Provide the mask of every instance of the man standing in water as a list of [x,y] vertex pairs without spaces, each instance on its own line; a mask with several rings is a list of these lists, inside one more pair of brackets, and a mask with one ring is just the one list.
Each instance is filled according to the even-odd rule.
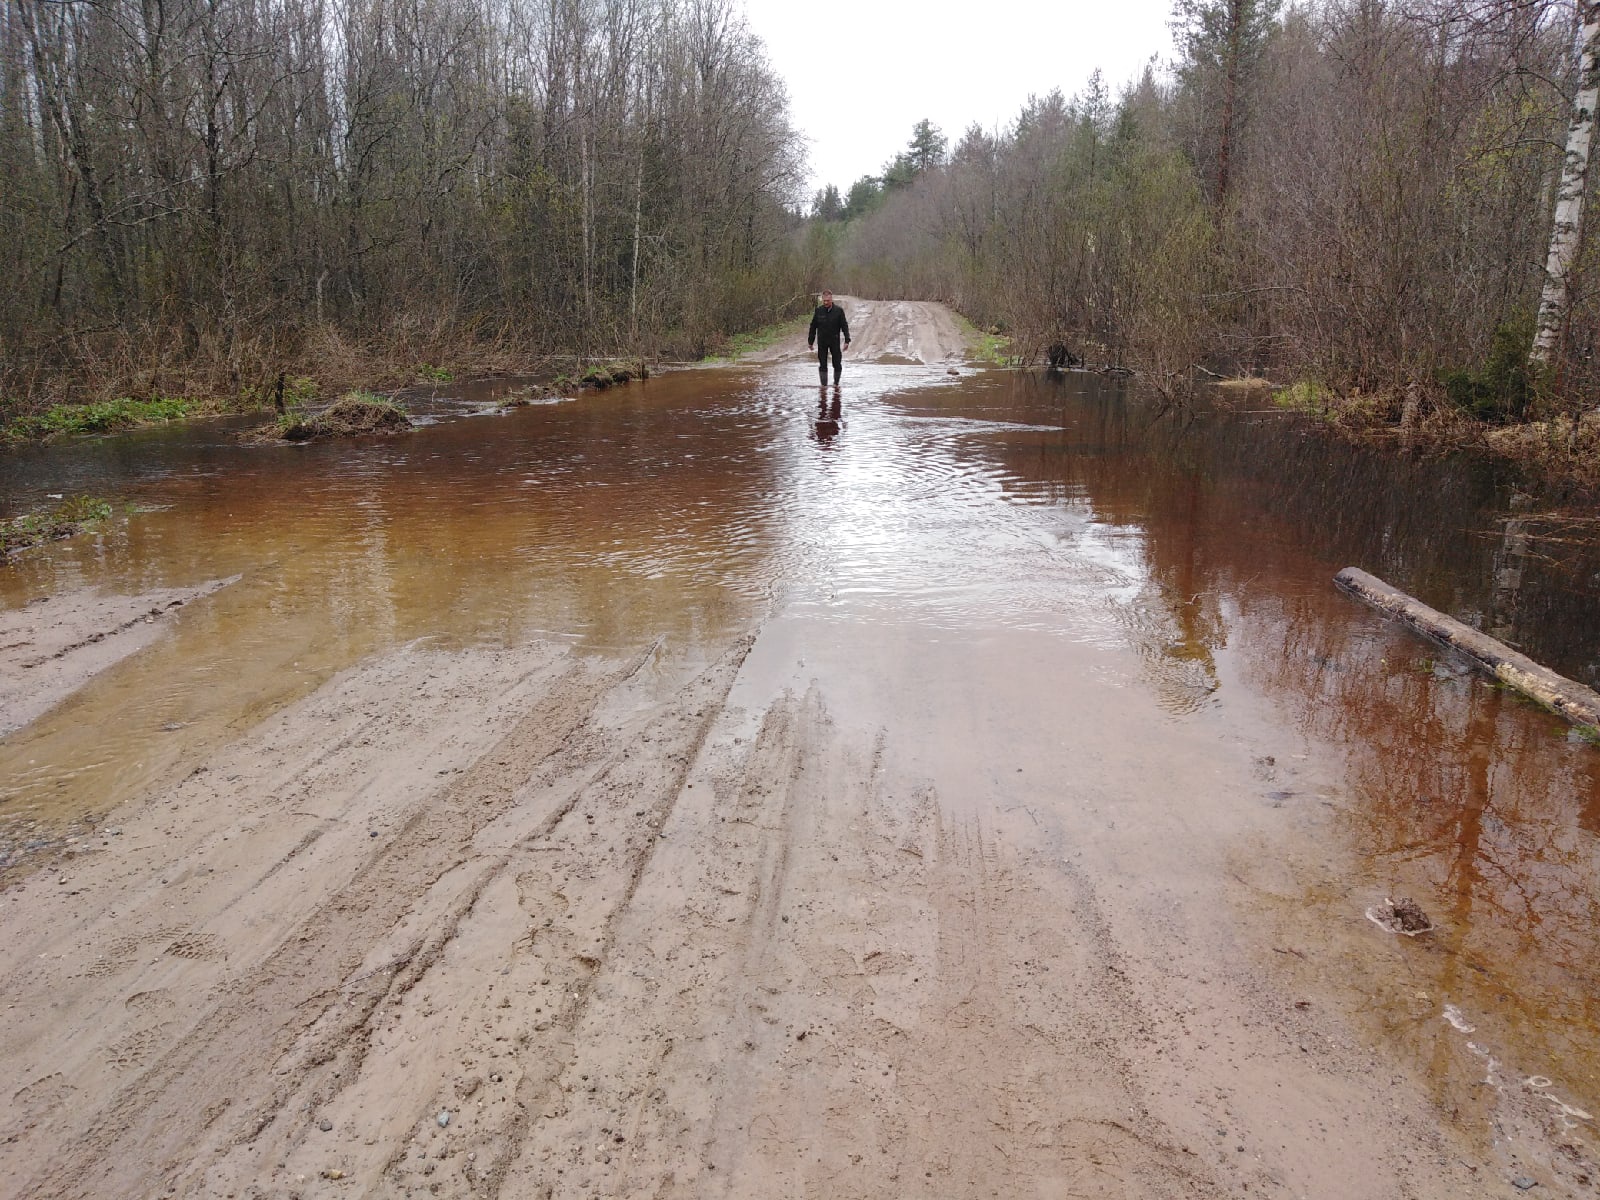
[[823,291],[821,305],[815,309],[808,333],[808,347],[815,346],[818,354],[820,381],[824,387],[828,381],[828,360],[831,354],[835,386],[839,383],[842,365],[841,335],[844,349],[848,348],[851,340],[847,318],[842,308],[834,305],[831,291]]

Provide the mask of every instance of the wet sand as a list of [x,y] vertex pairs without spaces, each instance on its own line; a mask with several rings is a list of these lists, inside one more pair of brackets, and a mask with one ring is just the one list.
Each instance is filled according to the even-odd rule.
[[[949,597],[886,589],[843,619],[831,600],[793,595],[709,622],[692,641],[611,625],[602,646],[549,635],[447,647],[419,638],[372,653],[145,784],[72,853],[0,893],[0,1058],[11,1103],[0,1121],[0,1194],[19,1197],[726,1196],[1506,1197],[1526,1172],[1549,1195],[1592,1195],[1592,1129],[1574,1097],[1505,1077],[1472,1120],[1453,1119],[1422,1070],[1387,1053],[1328,966],[1389,938],[1359,917],[1319,928],[1290,903],[1320,873],[1315,816],[1289,817],[1265,796],[1344,797],[1339,762],[1267,722],[1188,720],[1216,684],[1185,650],[1161,690],[1127,674],[1120,649],[974,619],[930,620]],[[940,366],[961,356],[926,306],[882,306],[872,324],[881,354]],[[1086,557],[1062,569],[1100,594],[1118,582],[1111,567]],[[804,344],[772,352],[798,372]]]
[[[586,659],[547,645],[500,653],[402,651],[347,673],[127,813],[91,847],[6,893],[0,924],[7,959],[3,1059],[17,1087],[0,1148],[0,1173],[24,1196],[412,1194],[473,1195],[1188,1195],[1299,1194],[1458,1196],[1479,1193],[1420,1090],[1383,1068],[1336,1019],[1301,1010],[1238,951],[1217,847],[1230,792],[1250,786],[1236,750],[1171,737],[1135,762],[1110,762],[1106,751],[1141,718],[1102,697],[1029,694],[1001,684],[1024,665],[1002,645],[972,656],[779,623],[695,673],[677,670],[664,700],[652,649],[624,661]],[[875,725],[859,718],[887,703],[915,717]],[[974,690],[1020,711],[972,711]],[[1043,721],[1070,731],[1037,745]]]
[[71,695],[95,676],[149,645],[165,631],[167,621],[186,605],[235,581],[229,578],[190,588],[162,588],[134,595],[102,594],[91,588],[39,598],[23,608],[0,611],[0,737],[21,728]]

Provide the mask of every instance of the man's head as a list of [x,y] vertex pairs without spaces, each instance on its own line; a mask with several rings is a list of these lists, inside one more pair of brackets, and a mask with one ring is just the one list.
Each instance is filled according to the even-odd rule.
[[822,305],[826,308],[832,306],[833,296],[831,291],[824,291],[822,294]]

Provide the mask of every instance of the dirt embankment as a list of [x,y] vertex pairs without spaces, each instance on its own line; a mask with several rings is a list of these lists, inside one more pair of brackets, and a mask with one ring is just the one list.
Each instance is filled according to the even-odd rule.
[[194,588],[158,589],[136,595],[104,595],[90,588],[42,599],[16,610],[0,611],[0,737],[22,727],[57,704],[97,674],[148,645],[164,632],[166,620],[187,604],[235,581],[223,578]]

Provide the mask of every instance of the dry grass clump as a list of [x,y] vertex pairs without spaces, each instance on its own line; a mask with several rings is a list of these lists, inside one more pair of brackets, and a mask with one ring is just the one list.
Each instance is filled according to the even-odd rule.
[[[1559,415],[1492,425],[1458,404],[1441,387],[1426,385],[1383,391],[1338,391],[1313,381],[1303,380],[1273,389],[1272,402],[1275,407],[1304,414],[1354,440],[1397,444],[1410,452],[1439,454],[1465,450],[1491,455],[1520,467],[1530,478],[1583,494],[1600,495],[1600,409],[1579,416]],[[1242,401],[1259,396],[1253,389],[1217,385],[1214,392],[1224,407],[1240,407]]]
[[322,412],[310,417],[291,415],[283,418],[266,432],[279,439],[291,442],[301,442],[375,434],[387,434],[408,431],[412,426],[402,409],[390,401],[366,392],[351,392]]
[[1600,409],[1575,418],[1563,416],[1490,430],[1483,437],[1491,452],[1533,469],[1541,476],[1574,484],[1588,493],[1600,493]]

